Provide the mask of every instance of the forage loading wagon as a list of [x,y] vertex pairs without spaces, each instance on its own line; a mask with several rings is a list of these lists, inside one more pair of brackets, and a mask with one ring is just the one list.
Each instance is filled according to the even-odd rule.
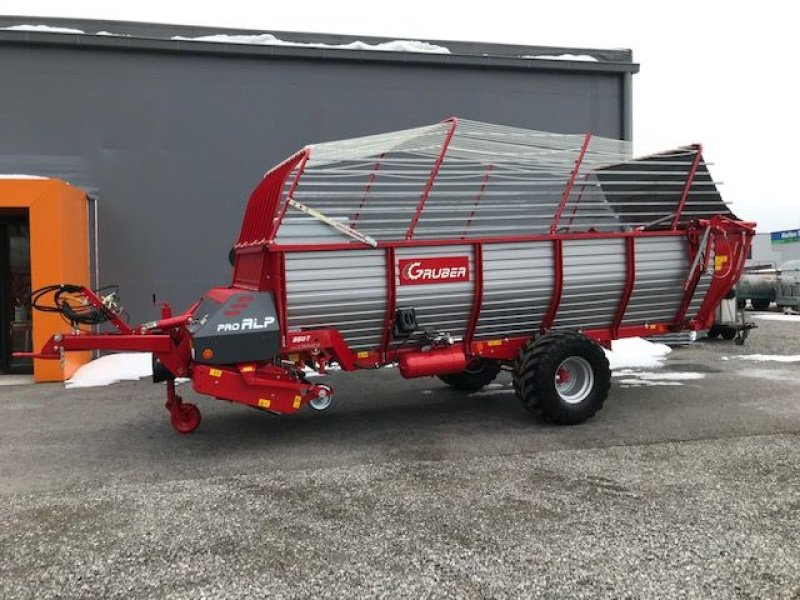
[[[252,193],[233,252],[233,283],[209,290],[199,302],[176,317],[165,304],[161,320],[132,327],[121,320],[116,296],[76,286],[53,286],[38,295],[40,308],[45,294],[55,293],[54,305],[73,325],[73,332],[53,337],[37,358],[58,358],[64,351],[90,349],[147,351],[154,353],[154,380],[166,380],[172,424],[186,434],[199,425],[200,411],[175,393],[174,377],[190,377],[196,392],[278,413],[293,413],[307,403],[320,410],[330,405],[332,389],[306,380],[308,368],[322,373],[334,363],[348,371],[397,363],[403,377],[438,376],[453,387],[472,391],[492,381],[503,367],[512,369],[516,392],[529,410],[554,423],[578,423],[592,416],[604,403],[610,384],[609,366],[601,347],[618,338],[711,327],[716,307],[740,276],[755,226],[738,220],[722,201],[697,145],[634,159],[628,142],[583,135],[561,135],[453,119],[426,127],[308,146],[269,171]],[[80,326],[111,322],[113,333],[80,331]]]

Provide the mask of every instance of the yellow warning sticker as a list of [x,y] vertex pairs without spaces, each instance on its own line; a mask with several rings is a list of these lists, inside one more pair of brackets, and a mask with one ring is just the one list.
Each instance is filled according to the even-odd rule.
[[362,359],[368,358],[369,356],[369,352],[367,351],[361,351],[357,353],[357,358]]
[[222,376],[223,372],[222,370],[212,368],[212,369],[209,370],[209,375],[212,377],[216,377],[218,378]]
[[301,396],[298,395],[294,397],[293,406],[293,408],[296,409],[300,408],[300,407],[302,400]]
[[720,271],[728,261],[728,255],[715,255],[715,271]]
[[258,401],[258,407],[261,408],[270,408],[271,404],[271,399],[261,398]]
[[299,361],[300,359],[299,354],[294,353],[288,355],[288,360],[295,363]]
[[241,368],[241,372],[245,373],[252,372],[256,369],[255,368],[253,365],[246,365]]
[[490,347],[499,346],[503,344],[502,340],[491,340],[487,342],[487,345]]

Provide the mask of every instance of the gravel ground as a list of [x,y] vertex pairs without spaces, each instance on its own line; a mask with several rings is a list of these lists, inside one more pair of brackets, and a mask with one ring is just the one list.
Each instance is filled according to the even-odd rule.
[[546,427],[524,416],[504,384],[491,395],[465,398],[429,380],[399,383],[394,373],[334,377],[341,402],[331,412],[276,419],[215,401],[201,402],[206,418],[198,433],[187,438],[172,434],[160,409],[162,389],[142,382],[103,389],[65,392],[56,386],[3,387],[0,411],[0,598],[243,598],[397,597],[508,598],[800,598],[800,363],[760,363],[738,358],[746,354],[800,355],[800,317],[797,323],[761,321],[745,347],[709,340],[674,352],[662,372],[703,374],[673,387],[615,386],[607,406],[589,424],[570,428]]

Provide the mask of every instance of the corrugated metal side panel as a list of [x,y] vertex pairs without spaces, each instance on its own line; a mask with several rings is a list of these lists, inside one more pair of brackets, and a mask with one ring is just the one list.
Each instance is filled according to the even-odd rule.
[[384,250],[362,249],[360,250],[301,252],[286,254],[286,276],[288,323],[289,328],[337,328],[352,349],[371,348],[380,346],[383,322],[386,309],[386,272],[385,255]]
[[632,295],[622,324],[633,324],[656,321],[667,322],[675,318],[684,294],[683,288],[689,267],[687,239],[680,237],[637,238],[635,244],[635,281]]
[[553,285],[553,242],[487,244],[483,246],[484,282],[482,307],[475,334],[476,338],[500,337],[531,334],[538,329],[551,301]]
[[702,273],[686,314],[687,318],[692,318],[696,317],[700,307],[705,299],[707,295],[713,279],[715,256],[712,250],[707,269]]
[[589,328],[610,326],[619,306],[626,279],[626,254],[624,239],[588,239],[565,241],[563,245],[563,263],[564,283],[561,301],[553,328]]
[[472,245],[448,245],[432,247],[398,248],[396,252],[396,262],[402,259],[459,256],[468,256],[470,277],[468,282],[426,284],[418,285],[399,285],[399,266],[396,270],[395,280],[396,284],[396,308],[414,307],[416,311],[417,321],[421,328],[438,331],[445,331],[456,337],[463,337],[470,318],[474,298],[475,266]]
[[708,294],[713,278],[714,268],[714,255],[712,254],[708,264],[708,268],[703,273],[700,277],[700,281],[697,282],[697,287],[694,292],[694,296],[692,296],[692,300],[689,304],[689,310],[686,311],[687,318],[693,318],[697,316],[697,312]]

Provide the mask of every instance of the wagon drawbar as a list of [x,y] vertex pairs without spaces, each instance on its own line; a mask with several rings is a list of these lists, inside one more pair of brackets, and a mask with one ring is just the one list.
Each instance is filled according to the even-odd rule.
[[[512,369],[515,389],[526,409],[553,423],[580,423],[598,411],[608,395],[611,374],[602,347],[619,338],[712,327],[715,311],[742,272],[756,225],[738,219],[721,198],[698,144],[634,159],[630,143],[588,135],[554,134],[451,118],[431,126],[308,146],[267,172],[250,197],[233,254],[233,283],[209,290],[199,302],[177,317],[164,304],[161,320],[132,327],[121,321],[116,296],[74,286],[54,287],[55,305],[72,322],[73,332],[53,337],[35,358],[58,358],[64,351],[92,349],[153,352],[155,381],[166,381],[172,425],[185,434],[200,425],[199,410],[175,394],[174,377],[190,377],[196,392],[282,414],[295,412],[307,403],[320,410],[331,405],[332,389],[305,379],[308,369],[323,373],[334,363],[347,372],[397,363],[403,377],[437,376],[456,389],[476,390],[492,381],[502,368]],[[86,329],[103,320],[114,329],[103,333]]]

